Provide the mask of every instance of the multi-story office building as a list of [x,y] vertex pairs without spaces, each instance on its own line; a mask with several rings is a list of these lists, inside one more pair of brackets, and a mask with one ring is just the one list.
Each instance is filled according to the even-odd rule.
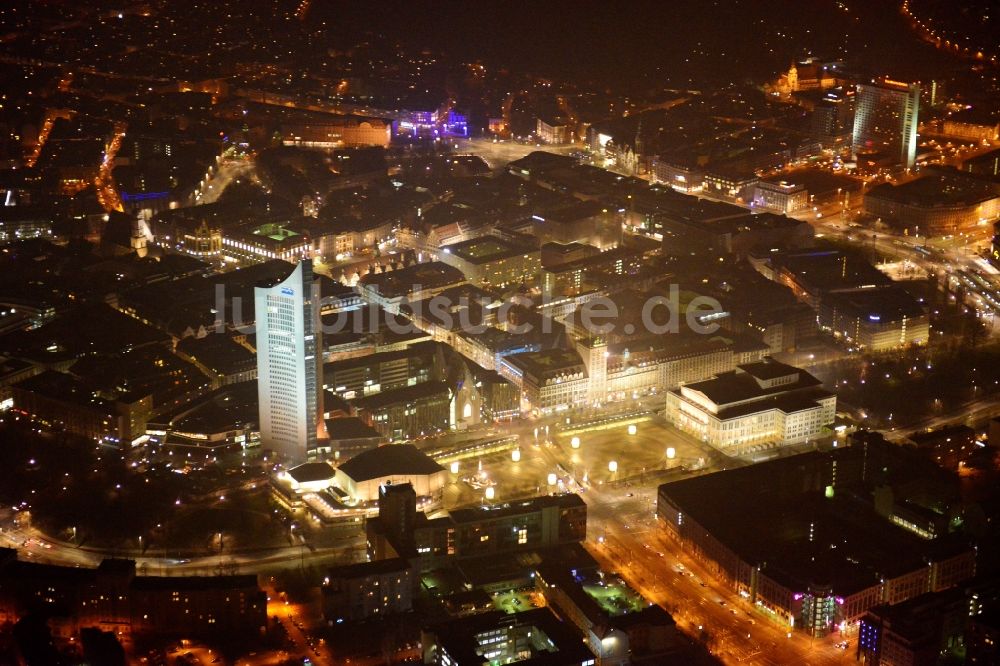
[[855,95],[853,90],[847,91],[840,88],[827,92],[812,110],[810,133],[813,138],[819,141],[824,148],[837,149],[850,143],[852,138]]
[[676,626],[672,617],[660,607],[647,601],[618,575],[596,569],[585,570],[561,564],[543,563],[535,573],[536,590],[543,595],[547,602],[580,631],[588,647],[597,656],[600,666],[625,666],[635,663],[657,663],[657,657],[670,661],[665,654],[675,646],[677,635]]
[[499,237],[487,236],[467,240],[443,247],[440,257],[443,262],[460,269],[472,284],[485,287],[502,287],[508,285],[534,282],[540,268],[540,252],[538,248],[519,245]]
[[316,448],[323,429],[322,412],[322,381],[321,332],[318,326],[319,314],[314,306],[319,301],[319,288],[313,277],[311,259],[299,263],[287,278],[274,284],[255,288],[255,298],[260,440],[262,445],[293,460],[302,461]]
[[540,347],[540,337],[536,335],[522,334],[517,334],[492,327],[480,332],[463,332],[454,336],[454,349],[468,359],[488,370],[497,370],[501,358],[510,354],[531,351],[538,351]]
[[401,350],[388,351],[335,361],[324,365],[323,386],[346,400],[413,385],[440,378],[443,365],[442,347],[438,343],[424,342],[411,345]]
[[[296,261],[310,256],[312,249],[312,242],[308,234],[279,223],[272,222],[257,226],[248,226],[230,230],[222,235],[222,253],[232,260],[245,264],[261,262],[271,259],[281,259],[287,261]],[[200,229],[193,242],[195,247],[204,247]]]
[[580,636],[547,608],[538,608],[509,615],[496,611],[473,615],[426,627],[422,630],[420,643],[423,650],[423,664],[438,666],[480,666],[484,664],[510,664],[519,663],[543,666],[594,666],[596,658],[581,641]]
[[326,620],[333,623],[379,617],[411,611],[415,582],[414,571],[409,562],[401,557],[377,561],[352,564],[335,567],[328,571],[321,588],[323,599],[323,613]]
[[809,194],[804,185],[791,183],[783,180],[776,182],[766,181],[757,182],[753,189],[753,204],[756,209],[786,214],[794,213],[807,207],[809,203]]
[[509,355],[501,359],[498,369],[499,374],[519,388],[522,393],[522,411],[545,413],[564,410],[583,403],[588,399],[589,385],[585,362],[577,352],[560,349],[550,349],[536,352],[527,352]]
[[856,155],[861,152],[880,152],[893,161],[911,169],[915,166],[916,156],[920,87],[915,84],[909,84],[886,79],[867,84],[857,84],[856,107],[852,140],[852,152]]
[[304,117],[302,121],[284,124],[280,130],[283,145],[313,148],[333,149],[346,147],[375,146],[388,147],[391,139],[392,124],[384,119],[354,116],[335,116],[327,114],[316,114],[310,117]]
[[836,395],[820,387],[820,381],[798,368],[767,359],[761,362],[737,366],[735,371],[721,374],[712,379],[684,385],[667,393],[665,416],[678,427],[697,436],[714,446],[739,451],[755,445],[770,443],[785,445],[804,442],[822,437],[835,418]]
[[879,666],[937,664],[941,655],[953,650],[964,649],[964,636],[969,618],[969,604],[964,590],[955,588],[936,593],[926,593],[895,606],[883,605],[871,609],[860,621],[856,654],[858,660],[869,666]]
[[760,179],[751,169],[743,169],[727,168],[723,166],[716,166],[704,174],[704,189],[715,196],[742,203],[752,197],[753,188]]
[[942,133],[947,136],[975,142],[996,142],[1000,136],[1000,126],[994,113],[983,108],[976,107],[946,116],[942,122]]
[[17,552],[12,549],[0,549],[0,622],[14,623],[29,615],[53,616],[53,633],[62,638],[78,640],[82,629],[92,627],[124,636],[148,635],[202,637],[224,637],[237,640],[257,638],[267,625],[267,596],[259,587],[256,575],[229,575],[205,577],[136,575],[135,561],[122,559],[104,559],[96,569],[51,565],[17,559]]
[[662,183],[679,192],[688,193],[698,193],[704,188],[704,167],[697,164],[697,158],[690,156],[677,157],[661,155],[652,159],[651,181],[655,184]]
[[951,235],[976,231],[980,225],[996,219],[1000,214],[1000,194],[995,184],[958,172],[941,170],[927,176],[901,184],[881,183],[869,189],[864,196],[864,209],[865,213],[909,234],[920,236]]
[[619,211],[609,208],[594,200],[578,201],[568,206],[533,214],[532,219],[534,231],[541,243],[552,242],[563,244],[577,242],[590,244],[604,251],[621,245],[623,218]]
[[498,556],[563,544],[578,543],[586,538],[587,506],[576,494],[546,496],[451,510],[447,515],[430,519],[422,512],[416,511],[416,492],[410,484],[393,484],[384,487],[379,499],[379,516],[368,520],[366,526],[369,559],[378,560],[402,556],[410,558],[418,571],[427,571],[455,559],[483,556]]
[[968,173],[981,175],[994,176],[1000,176],[1000,148],[998,148],[983,154],[981,154],[963,161],[961,170]]
[[459,269],[439,261],[410,265],[392,272],[370,273],[361,278],[357,286],[358,291],[366,302],[376,304],[393,314],[399,314],[401,305],[404,300],[412,302],[434,296],[446,290],[466,283],[466,277]]
[[552,118],[543,119],[538,117],[536,120],[536,137],[543,143],[554,145],[560,145],[570,143],[572,139],[572,134],[566,123]]
[[449,430],[452,424],[452,403],[454,396],[452,390],[445,381],[428,381],[355,398],[352,403],[363,421],[391,441],[410,439]]
[[761,611],[793,628],[820,635],[833,631],[849,631],[874,605],[899,603],[922,594],[948,589],[975,575],[977,550],[962,536],[954,533],[929,538],[888,520],[872,498],[874,487],[886,487],[887,469],[905,464],[903,450],[881,440],[879,444],[863,442],[825,452],[812,452],[662,485],[658,494],[657,516],[668,537],[677,540],[692,557],[701,561],[719,581],[735,590]]
[[147,422],[153,411],[152,395],[132,395],[126,394],[103,397],[72,375],[51,370],[47,370],[34,376],[29,377],[11,386],[14,409],[48,425],[63,428],[67,431],[111,445],[127,446],[145,433]]
[[813,251],[770,253],[750,260],[761,274],[789,288],[795,296],[815,310],[820,327],[854,345],[877,351],[882,351],[926,342],[929,336],[928,317],[925,308],[910,294],[892,283],[890,279],[872,266],[859,253],[825,249]]
[[899,286],[892,285],[883,288],[836,291],[827,295],[820,304],[818,321],[822,329],[831,331],[836,337],[871,351],[887,351],[913,345],[920,345],[928,343],[930,332],[929,315],[923,306]]

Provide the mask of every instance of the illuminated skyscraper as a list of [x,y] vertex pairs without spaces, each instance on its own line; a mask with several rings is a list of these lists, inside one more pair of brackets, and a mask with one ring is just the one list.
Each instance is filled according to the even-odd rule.
[[915,164],[916,154],[920,89],[918,85],[884,79],[872,84],[858,84],[852,146],[853,155],[869,150],[883,152],[908,168],[912,168]]
[[314,280],[310,259],[302,260],[287,278],[275,284],[255,288],[255,299],[260,438],[262,445],[295,461],[302,461],[316,448],[323,429],[322,410],[322,376],[321,333],[318,326],[319,289]]

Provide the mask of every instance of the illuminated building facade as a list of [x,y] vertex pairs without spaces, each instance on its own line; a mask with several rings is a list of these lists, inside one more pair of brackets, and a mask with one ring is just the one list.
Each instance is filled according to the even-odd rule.
[[571,134],[567,125],[551,119],[551,123],[539,117],[536,121],[536,136],[541,142],[552,145],[558,145],[570,143],[571,139]]
[[351,116],[329,116],[322,118],[317,117],[313,122],[306,122],[282,126],[282,145],[311,148],[332,149],[350,147],[379,146],[388,148],[391,138],[391,123],[383,119]]
[[267,595],[258,587],[256,575],[182,576],[137,576],[135,561],[123,559],[104,559],[97,568],[88,568],[52,565],[17,559],[17,550],[0,548],[0,622],[14,623],[30,614],[42,614],[53,617],[51,628],[55,638],[77,640],[82,629],[94,627],[123,636],[169,636],[251,638],[258,636],[267,624]]
[[522,411],[546,414],[571,408],[585,402],[590,392],[586,365],[578,352],[559,349],[551,349],[542,351],[513,354],[501,358],[498,373],[519,388],[522,393]]
[[318,299],[318,285],[314,286],[311,259],[299,263],[288,277],[272,286],[255,288],[260,439],[262,445],[295,460],[302,460],[318,446],[318,431],[323,425],[318,416],[322,411],[322,365],[320,332],[315,325],[319,317],[314,308],[314,299]]
[[753,191],[753,206],[757,209],[771,211],[784,214],[789,214],[806,208],[809,203],[809,194],[804,186],[783,181],[778,182],[762,181],[755,184]]
[[[858,500],[884,479],[879,473],[899,448],[884,443],[888,458],[871,446],[856,444],[826,452],[812,452],[661,485],[658,492],[657,518],[668,537],[679,542],[689,555],[702,562],[717,580],[737,592],[763,614],[809,634],[822,635],[856,626],[868,610],[881,604],[898,604],[928,592],[948,590],[976,574],[976,548],[956,533],[929,538],[892,522],[873,505]],[[740,498],[737,502],[718,498]]]
[[451,428],[453,393],[448,384],[442,381],[425,381],[419,383],[355,398],[352,403],[360,419],[391,441],[411,439],[447,431]]
[[955,173],[937,172],[931,175],[901,184],[880,183],[864,193],[864,212],[908,233],[921,236],[937,236],[972,232],[1000,215],[1000,196],[989,183]]
[[411,611],[415,582],[414,571],[408,561],[402,558],[394,558],[385,560],[352,564],[335,567],[329,570],[321,588],[323,599],[323,613],[328,622],[338,623],[348,620],[357,620],[380,617]]
[[884,79],[878,82],[857,85],[856,107],[852,140],[852,151],[856,156],[859,152],[870,151],[884,152],[888,157],[910,169],[915,166],[916,156],[920,89],[918,85]]
[[586,539],[587,507],[578,494],[553,495],[451,510],[444,516],[428,518],[426,514],[416,510],[416,494],[409,484],[385,485],[379,500],[379,517],[367,519],[366,528],[369,560],[378,560],[402,556],[409,558],[419,572],[431,570],[457,558],[484,556],[500,556],[562,544],[578,543]]
[[580,637],[548,608],[537,608],[509,615],[495,611],[473,615],[426,627],[422,630],[420,641],[423,651],[422,663],[437,666],[459,666],[487,664],[535,664],[549,666],[593,666],[597,661],[593,653],[580,641]]
[[735,450],[762,443],[795,444],[823,437],[826,428],[835,421],[836,395],[822,388],[819,381],[800,369],[767,359],[761,362],[741,365],[733,372],[721,374],[712,379],[684,385],[667,393],[665,417],[678,427],[717,447]]
[[467,240],[443,247],[440,259],[445,263],[453,266],[462,271],[472,284],[485,287],[492,286],[497,287],[515,284],[530,283],[536,278],[540,269],[540,251],[536,248],[525,247],[498,237],[486,236]]

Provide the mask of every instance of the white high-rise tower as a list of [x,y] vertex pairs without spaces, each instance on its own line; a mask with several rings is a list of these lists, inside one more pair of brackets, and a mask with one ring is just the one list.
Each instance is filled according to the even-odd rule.
[[322,415],[322,347],[318,316],[319,288],[313,276],[311,260],[307,258],[301,261],[287,278],[274,284],[255,288],[255,304],[260,436],[262,445],[294,461],[302,461],[317,448],[318,436],[325,431]]

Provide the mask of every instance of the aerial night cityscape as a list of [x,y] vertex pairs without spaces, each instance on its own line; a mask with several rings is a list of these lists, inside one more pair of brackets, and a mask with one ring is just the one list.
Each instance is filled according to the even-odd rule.
[[3,0],[0,16],[0,666],[373,666],[404,664],[443,666],[1000,665],[1000,7],[995,0],[726,0],[361,3],[333,0]]

